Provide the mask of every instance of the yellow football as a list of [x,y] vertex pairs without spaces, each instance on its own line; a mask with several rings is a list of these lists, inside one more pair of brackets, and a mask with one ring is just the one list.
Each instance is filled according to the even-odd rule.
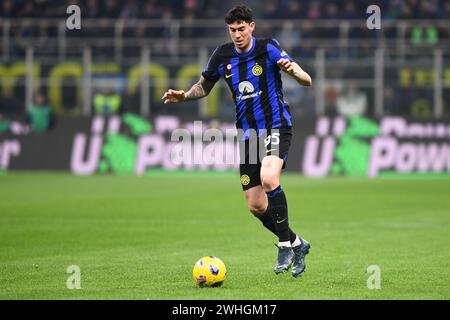
[[227,272],[226,267],[222,260],[214,256],[205,256],[198,260],[195,264],[193,270],[193,278],[195,283],[201,287],[217,287],[222,285],[225,280]]

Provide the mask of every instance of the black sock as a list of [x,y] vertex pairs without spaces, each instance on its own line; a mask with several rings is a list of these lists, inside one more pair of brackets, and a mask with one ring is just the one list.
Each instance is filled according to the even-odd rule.
[[261,215],[255,215],[262,223],[264,226],[265,227],[278,237],[278,233],[273,219],[272,215],[270,211],[270,207],[268,207],[268,209]]
[[[278,232],[275,223],[275,218],[270,210],[270,207],[268,207],[267,211],[261,215],[255,215],[262,223],[265,227],[278,237]],[[289,231],[291,245],[295,240],[297,236],[293,230],[289,228]]]
[[288,218],[288,214],[287,201],[284,192],[280,186],[271,191],[267,193],[269,203],[269,207],[275,221],[275,225],[278,232],[279,240],[281,242],[290,241],[291,237],[290,236]]

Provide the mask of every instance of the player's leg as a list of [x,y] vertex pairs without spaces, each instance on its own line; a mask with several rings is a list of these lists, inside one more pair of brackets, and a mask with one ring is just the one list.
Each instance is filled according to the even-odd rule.
[[261,185],[258,185],[244,191],[244,194],[247,204],[249,211],[262,222],[265,227],[271,231],[276,235],[278,235],[271,215],[267,213],[268,203],[266,195]]
[[260,173],[260,164],[242,164],[240,167],[241,183],[249,211],[257,218],[259,219],[266,228],[278,236],[277,230],[274,223],[273,218],[268,209],[268,202],[266,194],[261,186]]
[[280,175],[283,164],[283,160],[275,156],[271,155],[264,158],[262,162],[261,171],[261,175],[262,189],[267,193],[269,209],[275,219],[275,226],[277,230],[279,239],[278,246],[278,254],[277,263],[274,269],[275,273],[285,272],[290,268],[294,258],[294,253],[291,246],[289,230],[287,206],[286,198],[279,182]]
[[251,136],[248,140],[239,140],[240,142],[239,148],[241,161],[240,168],[241,183],[242,187],[249,211],[257,218],[260,220],[265,227],[277,236],[278,235],[272,216],[268,210],[268,204],[267,197],[261,185],[260,172],[261,165],[257,155],[258,151],[258,140],[255,133],[255,136]]
[[267,203],[276,222],[277,233],[280,241],[279,245],[289,246],[289,242],[293,246],[299,245],[300,241],[299,237],[292,230],[289,226],[287,203],[286,197],[283,190],[280,185],[280,177],[283,164],[283,160],[275,156],[269,156],[264,158],[261,172],[262,188],[268,199]]
[[290,240],[288,219],[287,212],[287,202],[280,184],[280,177],[281,171],[284,161],[276,156],[275,155],[265,156],[262,162],[261,169],[261,179],[262,187],[268,198],[268,204],[272,211],[276,220],[276,224],[279,237],[280,245],[290,246]]
[[[241,182],[249,210],[261,221],[266,228],[276,235],[279,236],[272,212],[268,200],[267,195],[262,186],[261,177],[261,163],[258,161],[255,162],[251,155],[254,155],[254,152],[259,152],[260,148],[258,138],[255,139],[251,138],[247,140],[239,140],[240,145],[239,147],[241,163],[240,166]],[[290,131],[283,135],[282,154],[287,155],[287,151],[289,147],[290,139]],[[291,242],[294,247],[300,241],[298,237],[293,231],[288,228]],[[287,256],[289,267],[292,261],[292,256]],[[291,255],[293,250],[289,248]],[[281,171],[282,166],[278,171]],[[269,143],[266,147],[271,145]],[[264,149],[264,155],[266,150]]]
[[304,262],[304,257],[309,251],[309,243],[295,234],[289,227],[288,210],[287,202],[285,194],[280,184],[280,178],[283,167],[284,168],[290,144],[291,132],[290,131],[281,131],[271,132],[271,136],[265,141],[265,146],[268,156],[263,158],[261,168],[261,181],[263,189],[267,193],[269,207],[276,221],[275,225],[279,236],[279,251],[277,264],[274,269],[276,273],[288,270],[291,262],[294,262],[292,276],[297,276],[304,271],[305,267]]
[[[269,203],[267,199],[267,195],[260,183],[259,171],[252,173],[252,170],[248,170],[249,169],[247,166],[247,170],[242,169],[241,170],[241,183],[249,183],[246,185],[242,185],[244,192],[245,199],[249,210],[254,216],[260,220],[264,227],[265,227],[275,235],[276,235],[278,239],[278,233],[273,215],[270,210]],[[293,231],[289,229],[290,241],[293,242],[295,241],[297,236]],[[252,180],[260,184],[252,185],[255,183],[249,184]]]

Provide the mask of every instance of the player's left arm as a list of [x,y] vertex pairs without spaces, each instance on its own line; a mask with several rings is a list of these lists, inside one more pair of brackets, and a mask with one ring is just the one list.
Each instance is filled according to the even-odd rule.
[[294,78],[297,82],[303,86],[311,86],[312,84],[312,80],[310,75],[306,72],[295,62],[285,58],[284,58],[277,60],[277,63],[281,70],[285,72]]

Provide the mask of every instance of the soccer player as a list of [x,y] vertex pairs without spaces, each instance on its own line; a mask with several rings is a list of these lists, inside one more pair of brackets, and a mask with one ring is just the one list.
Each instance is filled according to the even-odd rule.
[[[280,185],[280,174],[286,163],[292,135],[292,121],[289,106],[284,100],[280,70],[291,76],[302,86],[310,86],[312,82],[311,77],[296,63],[289,56],[275,39],[256,39],[252,34],[255,28],[252,10],[245,5],[234,6],[226,15],[225,19],[232,42],[217,47],[211,57],[198,82],[188,91],[169,89],[162,97],[163,103],[176,103],[206,97],[217,82],[222,76],[231,90],[236,107],[236,127],[245,133],[239,145],[242,152],[240,167],[241,183],[249,209],[262,223],[266,228],[278,236],[278,257],[274,269],[276,273],[287,272],[292,265],[292,275],[297,278],[305,269],[305,255],[309,252],[310,244],[295,233],[289,226],[287,201],[284,191]],[[263,157],[257,157],[256,161],[252,161],[255,152],[263,153]],[[257,132],[256,136],[248,134],[251,130]],[[258,147],[254,147],[255,140]]]

